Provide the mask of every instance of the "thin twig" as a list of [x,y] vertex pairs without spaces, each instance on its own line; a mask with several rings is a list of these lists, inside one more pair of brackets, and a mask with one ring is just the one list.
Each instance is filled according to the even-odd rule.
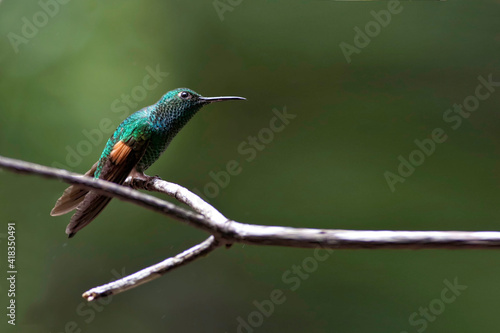
[[129,289],[155,278],[167,271],[203,256],[223,244],[242,243],[256,245],[268,245],[304,248],[313,248],[318,247],[338,249],[438,249],[444,248],[453,249],[479,249],[500,248],[500,231],[402,231],[376,230],[343,230],[299,228],[245,224],[229,220],[213,207],[199,197],[182,186],[153,177],[146,181],[132,180],[134,187],[167,194],[190,206],[196,213],[186,210],[171,203],[126,187],[62,170],[0,156],[0,167],[20,173],[34,174],[62,180],[71,184],[76,184],[110,196],[136,204],[182,221],[214,235],[202,243],[174,257],[107,285],[92,289],[85,294],[91,299]]
[[202,215],[207,219],[213,221],[213,223],[221,225],[227,222],[229,220],[216,209],[205,201],[185,188],[177,184],[168,182],[156,177],[151,177],[146,181],[139,179],[133,180],[133,188],[140,189],[162,193],[168,195],[189,206],[196,212]]
[[[211,252],[223,244],[212,235],[203,242],[179,254],[174,257],[168,258],[161,262],[143,269],[135,273],[98,287],[94,287],[81,295],[89,301],[99,298],[117,294],[136,287],[159,277],[172,270],[204,256]],[[224,223],[228,219],[212,206],[197,196],[189,195],[193,194],[185,188],[176,184],[163,181],[155,177],[151,177],[147,182],[142,179],[132,179],[128,180],[129,185],[137,189],[142,189],[164,193],[187,205],[210,220],[215,220],[216,223]]]

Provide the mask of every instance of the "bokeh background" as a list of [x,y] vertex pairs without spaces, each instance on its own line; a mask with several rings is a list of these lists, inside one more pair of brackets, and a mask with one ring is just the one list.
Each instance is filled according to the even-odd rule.
[[[149,173],[203,192],[213,174],[225,169],[228,161],[237,160],[243,170],[207,199],[229,217],[247,223],[323,228],[422,230],[498,230],[500,226],[500,86],[455,131],[443,119],[444,112],[474,93],[480,76],[500,81],[500,3],[496,1],[401,1],[402,10],[347,62],[339,44],[354,44],[355,30],[374,20],[371,11],[387,10],[389,2],[283,1],[137,1],[72,1],[57,5],[47,0],[52,16],[40,14],[45,6],[35,1],[2,0],[0,6],[0,155],[84,173],[98,158],[110,132],[97,133],[92,144],[86,134],[98,130],[102,120],[116,127],[126,114],[157,101],[167,90],[187,86],[207,96],[242,95],[247,102],[229,102],[206,107],[188,123]],[[1,326],[17,332],[394,332],[498,332],[500,252],[493,250],[344,250],[334,252],[293,289],[282,275],[314,254],[313,250],[235,245],[229,250],[223,249],[146,285],[98,303],[86,303],[80,296],[83,291],[167,258],[203,240],[207,235],[184,224],[115,199],[95,222],[69,241],[63,232],[70,216],[49,217],[49,211],[67,184],[32,176],[23,176],[0,170],[1,268],[6,271],[6,223],[15,221],[17,229],[17,326],[6,324],[7,288],[5,277],[0,280]],[[405,158],[416,148],[414,141],[429,138],[434,128],[442,128],[449,138],[392,192],[383,173],[397,173],[399,155]],[[276,108],[297,116],[250,160],[237,147],[269,126]],[[255,302],[267,301],[275,288],[283,291],[286,300],[260,321]],[[450,304],[441,302],[447,280],[467,287]],[[143,89],[148,69],[162,72],[155,88]],[[41,27],[30,30],[35,19]],[[240,327],[242,320],[255,326]],[[79,156],[67,157],[73,149]]]

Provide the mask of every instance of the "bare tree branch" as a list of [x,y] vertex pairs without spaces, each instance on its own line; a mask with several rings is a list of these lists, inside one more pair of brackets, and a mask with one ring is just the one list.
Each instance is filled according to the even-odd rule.
[[101,193],[145,207],[184,222],[212,234],[208,239],[176,256],[109,284],[89,290],[83,295],[89,300],[127,290],[158,277],[166,272],[203,256],[224,244],[241,243],[256,245],[269,245],[305,248],[360,249],[437,249],[441,248],[456,249],[477,249],[500,248],[500,231],[401,231],[379,230],[343,230],[299,228],[245,224],[227,219],[217,210],[199,197],[182,186],[164,181],[156,177],[151,177],[147,180],[130,180],[133,187],[167,194],[192,208],[196,213],[187,210],[171,203],[126,187],[62,170],[0,156],[0,167],[20,173],[34,174],[62,180],[71,184],[77,184]]

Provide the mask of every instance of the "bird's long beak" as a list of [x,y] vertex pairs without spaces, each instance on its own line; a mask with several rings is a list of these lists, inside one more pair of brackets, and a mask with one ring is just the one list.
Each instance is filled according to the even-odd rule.
[[246,98],[235,96],[221,96],[217,97],[199,97],[199,100],[207,104],[211,103],[216,102],[231,100],[246,100]]

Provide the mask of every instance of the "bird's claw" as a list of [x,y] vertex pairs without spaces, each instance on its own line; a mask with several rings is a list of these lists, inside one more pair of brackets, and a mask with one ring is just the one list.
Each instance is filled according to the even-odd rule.
[[130,183],[133,188],[140,189],[146,189],[150,186],[157,180],[161,180],[161,177],[157,175],[153,176],[149,176],[142,173],[136,172],[133,176],[130,182]]

